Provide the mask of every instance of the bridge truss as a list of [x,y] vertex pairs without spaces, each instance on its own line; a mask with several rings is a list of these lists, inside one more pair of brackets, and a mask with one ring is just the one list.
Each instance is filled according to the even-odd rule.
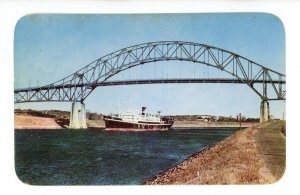
[[[232,83],[243,83],[248,85],[255,93],[259,95],[262,100],[284,100],[286,95],[285,88],[285,75],[270,69],[235,53],[222,49],[208,45],[190,42],[178,41],[162,41],[158,42],[151,42],[132,46],[118,50],[102,57],[94,61],[72,74],[58,81],[48,85],[40,87],[21,89],[14,90],[15,99],[15,103],[29,102],[58,101],[83,102],[94,89],[99,86],[103,86],[108,83],[107,80],[117,74],[133,67],[153,62],[166,61],[172,61],[174,60],[202,64],[215,68],[228,73],[233,76]],[[268,89],[273,91],[274,96],[268,96]],[[187,79],[185,83],[192,82],[193,79]],[[183,83],[181,79],[172,79],[177,81]],[[207,81],[207,83],[214,83],[218,81]],[[164,83],[167,79],[157,83]],[[219,83],[225,83],[219,79]],[[128,85],[128,81],[123,83]],[[140,82],[139,84],[146,84]]]

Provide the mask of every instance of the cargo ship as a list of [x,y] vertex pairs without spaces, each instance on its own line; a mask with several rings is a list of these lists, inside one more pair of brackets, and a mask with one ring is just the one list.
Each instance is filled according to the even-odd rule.
[[150,114],[145,112],[146,107],[142,107],[142,112],[137,116],[131,113],[116,114],[114,115],[103,116],[105,123],[106,128],[104,129],[107,131],[165,131],[170,129],[174,122],[171,118],[165,117],[161,117],[160,114],[160,110],[156,115]]

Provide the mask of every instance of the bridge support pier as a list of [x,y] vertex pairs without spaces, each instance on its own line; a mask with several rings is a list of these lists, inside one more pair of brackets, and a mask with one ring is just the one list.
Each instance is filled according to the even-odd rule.
[[86,121],[86,115],[85,104],[80,102],[73,102],[72,105],[72,109],[70,115],[70,121],[69,128],[76,129],[83,129],[87,128]]
[[260,121],[261,123],[269,120],[269,102],[267,100],[263,100],[261,101],[260,110]]

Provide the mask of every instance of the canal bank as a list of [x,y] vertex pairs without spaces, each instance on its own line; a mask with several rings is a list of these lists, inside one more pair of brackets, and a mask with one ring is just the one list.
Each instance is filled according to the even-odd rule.
[[285,145],[285,121],[269,121],[264,123],[239,131],[222,141],[194,154],[176,166],[146,181],[145,184],[153,185],[154,184],[239,184],[266,184],[273,183],[279,180],[284,173],[285,167],[286,152]]

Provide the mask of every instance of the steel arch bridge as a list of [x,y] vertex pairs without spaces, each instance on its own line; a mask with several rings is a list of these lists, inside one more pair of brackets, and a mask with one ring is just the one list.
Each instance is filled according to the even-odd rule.
[[[270,69],[255,62],[230,51],[215,47],[199,43],[179,41],[160,41],[140,44],[121,49],[106,55],[94,61],[72,74],[58,81],[48,85],[40,87],[20,89],[15,89],[14,92],[15,103],[32,102],[57,101],[64,101],[73,102],[69,127],[74,128],[86,128],[85,106],[83,102],[96,87],[101,86],[140,84],[171,83],[243,83],[249,86],[262,99],[260,109],[260,122],[269,120],[269,105],[268,100],[284,100],[286,95],[285,88],[285,75],[276,71]],[[190,79],[192,78],[180,79],[145,80],[109,81],[108,79],[121,72],[131,68],[153,62],[164,61],[175,61],[175,60],[207,65],[232,75],[233,79]],[[270,96],[268,85],[273,92],[273,96]]]
[[[284,100],[286,94],[284,86],[285,84],[285,75],[270,69],[255,62],[239,55],[233,52],[212,46],[198,43],[181,41],[159,41],[140,44],[121,49],[106,55],[94,61],[72,74],[58,81],[45,86],[32,88],[18,89],[14,90],[15,103],[30,102],[57,101],[83,102],[96,87],[100,86],[104,86],[108,79],[121,72],[131,68],[153,62],[164,61],[183,61],[207,65],[225,72],[233,76],[232,81],[236,80],[240,82],[231,82],[234,83],[243,83],[249,86],[263,101],[274,100]],[[269,97],[267,91],[269,84],[274,92],[275,96]],[[223,82],[211,81],[208,80],[207,83],[221,83]],[[179,84],[185,82],[177,78]],[[190,83],[192,79],[186,79],[186,83]],[[165,79],[159,82],[154,83],[165,83]],[[123,84],[130,84],[126,80]],[[259,86],[254,84],[261,84]]]

